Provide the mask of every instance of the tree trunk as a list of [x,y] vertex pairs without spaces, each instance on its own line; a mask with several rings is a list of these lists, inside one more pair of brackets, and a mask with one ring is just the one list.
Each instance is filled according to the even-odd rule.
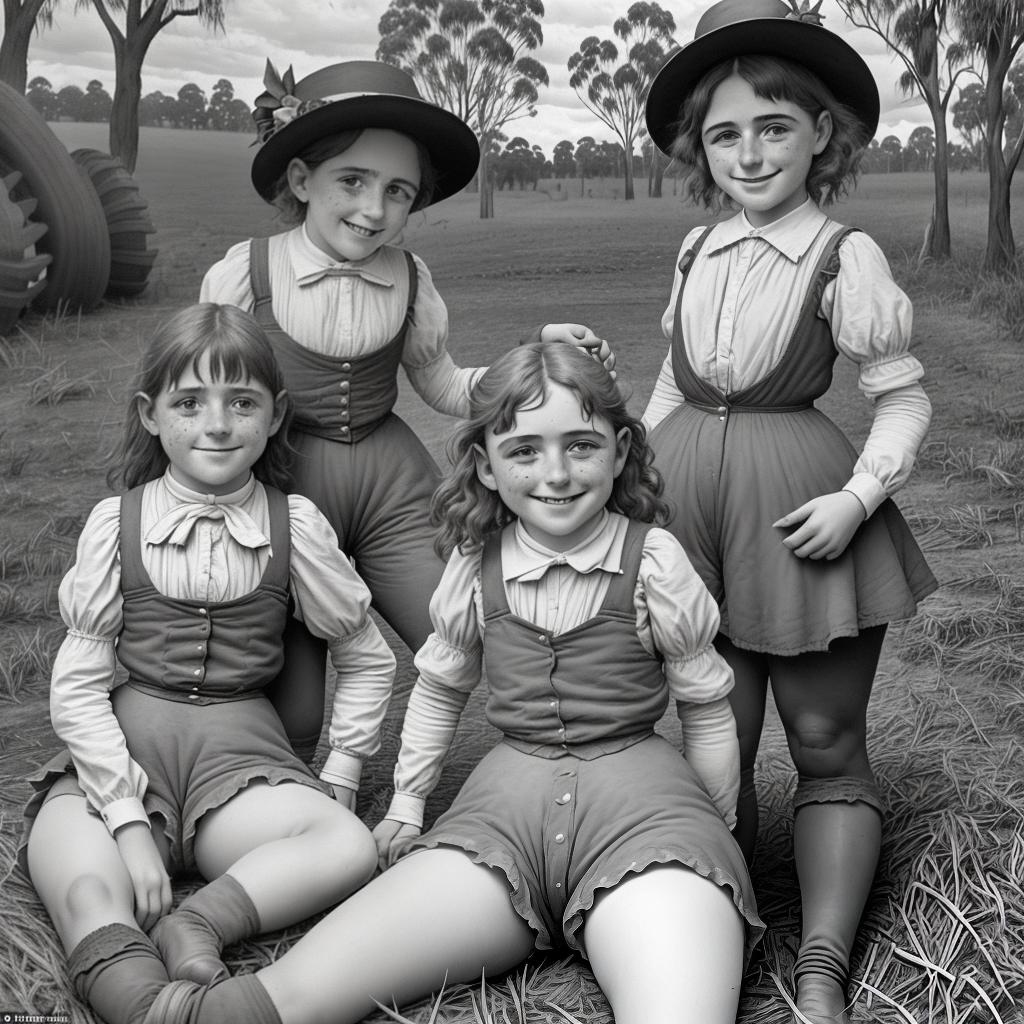
[[625,190],[624,199],[628,201],[635,199],[634,184],[634,175],[632,153],[630,152],[625,155],[624,164],[624,168]]
[[667,162],[660,152],[656,150],[654,158],[654,175],[653,188],[651,194],[652,198],[661,198],[663,195],[663,183],[665,171],[667,167]]
[[492,219],[494,215],[494,182],[486,147],[482,145],[478,175],[480,186],[480,219]]
[[933,111],[935,134],[935,156],[933,168],[934,186],[934,205],[932,214],[930,242],[926,255],[933,259],[944,260],[950,258],[951,246],[949,215],[947,135],[944,116]]
[[1010,190],[1012,174],[1006,163],[1002,150],[1002,142],[1005,124],[1005,112],[1003,104],[1003,87],[1009,62],[991,45],[987,56],[986,104],[987,114],[987,144],[989,191],[987,244],[983,267],[986,272],[1005,274],[1013,268],[1016,256],[1010,213]]
[[45,0],[27,0],[19,7],[13,7],[5,2],[4,9],[4,31],[3,38],[0,42],[0,81],[5,82],[21,94],[25,93],[27,82],[27,62],[31,37],[39,13]]
[[109,138],[110,154],[120,160],[129,174],[134,173],[138,155],[139,133],[138,111],[142,93],[141,68],[145,51],[138,52],[135,48],[115,46],[116,79],[109,125]]

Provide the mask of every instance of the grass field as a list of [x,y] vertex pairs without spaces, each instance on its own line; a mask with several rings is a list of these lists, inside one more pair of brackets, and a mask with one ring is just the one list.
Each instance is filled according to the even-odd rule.
[[[927,175],[868,176],[835,216],[869,231],[881,244],[915,303],[915,351],[926,365],[935,418],[913,478],[898,499],[944,585],[911,621],[891,628],[871,710],[870,749],[889,804],[882,864],[854,964],[856,1021],[1020,1021],[1024,994],[1024,761],[1024,403],[1020,368],[1024,347],[1024,286],[977,281],[986,211],[984,179],[977,175],[953,176],[950,209],[956,258],[944,268],[915,262],[931,202]],[[30,316],[0,344],[0,790],[0,878],[11,869],[27,787],[22,780],[56,747],[46,714],[48,665],[61,635],[55,591],[88,510],[106,493],[103,458],[119,430],[128,379],[143,341],[167,311],[194,300],[203,271],[234,241],[275,230],[268,210],[248,187],[249,140],[243,136],[144,129],[137,177],[150,207],[160,253],[147,292],[133,304],[107,304],[81,317]],[[614,344],[632,409],[642,410],[667,347],[657,328],[680,239],[699,214],[673,198],[612,201],[613,183],[587,183],[595,198],[579,198],[579,182],[496,195],[496,220],[477,220],[477,196],[463,195],[412,217],[405,243],[425,258],[452,314],[452,354],[461,365],[485,364],[534,324],[555,319],[587,322]],[[766,811],[754,876],[769,936],[749,967],[741,1019],[746,1024],[789,1020],[784,996],[798,933],[798,902],[788,850],[791,771],[777,723],[771,722],[759,766]],[[67,990],[60,951],[31,887],[15,870],[0,887],[0,1010],[66,1013],[79,1024],[92,1021]],[[539,958],[505,981],[445,993],[436,1021],[606,1021],[608,1012],[590,974],[574,960]],[[430,814],[438,810],[486,747],[488,734],[474,698]],[[857,444],[866,434],[871,410],[856,390],[854,368],[840,360],[834,389],[822,404]],[[400,721],[390,716],[384,749],[369,767],[359,809],[372,824],[385,807]],[[404,388],[399,408],[439,459],[451,424]],[[249,970],[273,957],[298,931],[233,950],[233,967]],[[58,125],[67,147],[106,147],[104,126]],[[1024,240],[1024,185],[1018,184],[1015,231]],[[412,1021],[430,1018],[430,1001],[405,1011]],[[400,650],[403,687],[411,682],[408,654]]]

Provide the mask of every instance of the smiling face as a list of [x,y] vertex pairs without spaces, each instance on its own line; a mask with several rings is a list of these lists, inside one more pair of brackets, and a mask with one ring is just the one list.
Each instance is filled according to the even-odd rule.
[[754,227],[765,226],[800,206],[807,197],[806,183],[813,157],[825,149],[831,134],[831,118],[826,110],[815,119],[791,101],[768,99],[757,95],[746,80],[734,73],[715,89],[701,128],[701,138],[711,174],[716,184],[746,212],[747,218]]
[[477,476],[486,487],[497,492],[505,506],[518,518],[529,535],[550,550],[566,551],[586,537],[597,523],[611,496],[614,482],[624,466],[631,438],[627,427],[615,434],[610,424],[600,416],[586,417],[575,392],[559,384],[548,384],[548,395],[541,405],[517,410],[513,428],[501,433],[487,432],[485,449],[476,446]]
[[138,413],[145,429],[159,439],[169,461],[170,474],[184,486],[204,494],[228,494],[246,484],[253,466],[264,452],[268,440],[280,427],[286,408],[285,393],[274,396],[266,386],[252,379],[230,382],[216,379],[209,371],[209,355],[203,355],[197,371],[189,366],[178,380],[166,386],[153,398],[140,392],[137,398]]
[[351,261],[366,258],[382,246],[394,240],[404,228],[420,187],[421,173],[417,146],[409,137],[390,130],[368,129],[345,151],[311,168],[298,158],[292,160],[287,171],[289,185],[295,196],[306,205],[305,225],[310,238],[317,247],[334,259]]

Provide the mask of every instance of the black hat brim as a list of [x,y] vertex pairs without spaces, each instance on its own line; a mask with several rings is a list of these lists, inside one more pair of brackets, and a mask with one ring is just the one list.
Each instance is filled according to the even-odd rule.
[[475,134],[464,122],[451,112],[427,102],[403,96],[384,94],[367,94],[340,99],[315,108],[295,118],[277,130],[260,148],[253,159],[251,178],[256,191],[266,200],[272,200],[274,187],[292,159],[313,143],[330,135],[346,131],[373,128],[392,130],[407,135],[421,143],[429,154],[435,176],[435,186],[427,206],[457,193],[471,181],[479,164],[479,147]]
[[864,126],[867,140],[874,136],[880,115],[880,102],[877,86],[867,64],[845,40],[833,32],[815,24],[780,18],[756,18],[733,23],[708,32],[688,44],[666,62],[653,81],[646,102],[646,123],[652,139],[663,152],[670,153],[684,101],[705,73],[723,61],[746,55],[766,55],[790,60],[807,68],[823,81],[838,101],[852,109]]

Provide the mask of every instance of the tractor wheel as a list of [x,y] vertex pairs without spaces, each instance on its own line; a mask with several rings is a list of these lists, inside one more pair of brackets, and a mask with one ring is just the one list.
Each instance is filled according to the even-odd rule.
[[5,83],[0,82],[0,175],[7,176],[11,170],[20,172],[23,180],[15,186],[13,197],[18,201],[28,198],[36,199],[39,218],[49,229],[37,247],[53,257],[47,272],[47,284],[34,299],[34,306],[49,311],[59,309],[91,309],[101,301],[108,283],[110,267],[110,243],[102,205],[87,175],[80,170],[64,146],[25,97]]
[[111,250],[110,278],[106,291],[107,297],[131,297],[139,294],[146,288],[148,276],[159,250],[147,248],[147,235],[155,232],[148,210],[148,203],[141,197],[136,181],[117,158],[93,149],[77,149],[70,156],[88,175],[103,207],[109,234]]
[[47,230],[46,225],[29,219],[37,204],[33,198],[15,200],[12,195],[21,178],[19,172],[11,172],[0,180],[0,335],[6,334],[14,325],[23,311],[46,287],[45,271],[51,262],[51,255],[36,253],[36,244]]

